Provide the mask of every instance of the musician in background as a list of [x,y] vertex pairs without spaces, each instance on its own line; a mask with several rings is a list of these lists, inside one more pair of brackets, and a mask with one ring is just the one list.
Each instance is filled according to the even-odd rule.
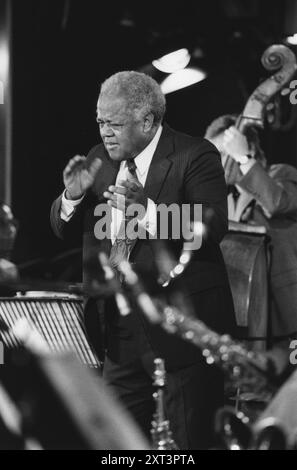
[[[228,203],[228,214],[229,220],[248,224],[265,226],[268,234],[271,238],[272,250],[271,255],[270,282],[271,302],[270,315],[272,332],[274,343],[295,335],[297,331],[297,170],[292,166],[285,164],[278,164],[269,166],[261,148],[257,130],[250,126],[244,135],[235,128],[236,116],[232,115],[224,115],[213,121],[206,131],[206,138],[213,142],[221,153],[225,174],[226,181],[229,188]],[[239,164],[233,166],[232,172],[228,164],[227,155]]]

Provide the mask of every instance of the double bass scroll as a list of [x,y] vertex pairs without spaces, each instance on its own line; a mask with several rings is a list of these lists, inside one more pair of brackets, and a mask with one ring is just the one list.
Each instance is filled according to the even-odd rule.
[[[273,45],[264,51],[261,61],[265,69],[274,73],[259,85],[253,92],[249,98],[242,112],[238,117],[235,126],[240,132],[244,133],[247,128],[252,126],[254,127],[263,128],[268,104],[288,83],[292,78],[296,72],[297,66],[295,54],[285,45],[280,44]],[[226,181],[230,184],[235,183],[240,170],[237,162],[232,157],[228,156],[224,166]]]

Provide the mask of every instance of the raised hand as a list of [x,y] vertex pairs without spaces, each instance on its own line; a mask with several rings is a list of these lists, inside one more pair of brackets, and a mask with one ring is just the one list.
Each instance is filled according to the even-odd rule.
[[87,169],[86,166],[86,157],[82,156],[76,156],[70,160],[68,164],[63,173],[63,177],[64,183],[66,190],[66,198],[71,200],[80,199],[91,186],[94,182],[97,173],[102,165],[102,161],[97,157]]
[[242,157],[247,155],[251,153],[249,147],[246,137],[233,126],[224,132],[224,137],[223,141],[224,151],[227,155],[229,155],[235,160],[240,163]]

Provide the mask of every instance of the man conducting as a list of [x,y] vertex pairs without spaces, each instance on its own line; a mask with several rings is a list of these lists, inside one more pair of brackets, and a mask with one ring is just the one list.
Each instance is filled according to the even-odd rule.
[[[227,230],[227,191],[219,153],[210,142],[174,131],[163,121],[166,107],[165,98],[158,84],[147,75],[136,72],[120,72],[108,78],[102,85],[97,106],[97,120],[101,137],[103,142],[92,149],[87,157],[77,156],[70,161],[64,172],[65,191],[52,205],[51,221],[54,232],[60,237],[72,236],[77,230],[83,230],[84,282],[87,286],[99,270],[98,253],[103,250],[109,255],[111,264],[116,268],[122,259],[127,258],[137,268],[152,272],[155,254],[154,243],[158,235],[157,204],[189,204],[201,204],[206,235],[200,249],[195,252],[191,263],[176,284],[177,290],[184,287],[184,293],[193,306],[196,316],[220,333],[234,333],[236,329],[231,293],[219,244]],[[136,309],[129,316],[122,317],[109,299],[105,306],[104,376],[144,431],[149,434],[154,409],[152,379],[153,362],[156,357],[164,357],[168,375],[165,409],[176,443],[180,449],[209,448],[213,443],[213,422],[215,410],[223,404],[223,380],[217,368],[206,365],[198,349],[149,325]],[[132,203],[144,206],[144,212],[137,225],[147,232],[148,236],[139,238],[130,244],[118,235],[123,225],[125,211]],[[94,231],[98,219],[96,207],[105,202],[111,207],[110,239],[99,241]],[[174,253],[178,253],[184,243],[182,239],[167,241]],[[93,301],[88,301],[86,308],[86,317]]]

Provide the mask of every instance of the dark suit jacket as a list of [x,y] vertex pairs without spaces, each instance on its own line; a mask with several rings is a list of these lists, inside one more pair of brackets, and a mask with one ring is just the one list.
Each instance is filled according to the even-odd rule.
[[[161,137],[151,163],[145,186],[146,195],[156,203],[203,204],[203,221],[207,227],[207,237],[200,248],[195,254],[194,259],[182,278],[175,284],[179,289],[182,283],[199,313],[200,318],[218,331],[233,333],[236,329],[232,302],[228,280],[219,244],[227,230],[227,191],[219,153],[211,143],[203,139],[191,137],[172,130],[165,123]],[[87,165],[96,157],[100,158],[103,164],[92,187],[68,224],[60,219],[61,195],[53,204],[51,214],[51,224],[56,235],[60,237],[70,236],[76,230],[83,230],[84,283],[88,283],[100,269],[97,261],[99,249],[109,252],[111,245],[109,241],[98,241],[94,235],[94,227],[99,218],[94,216],[94,209],[100,202],[104,202],[103,193],[109,186],[115,182],[119,166],[109,158],[104,146],[100,144],[92,149],[87,158]],[[166,358],[168,367],[169,363],[182,365],[193,361],[193,349],[178,344],[179,351],[178,359],[176,345],[167,348],[168,338],[165,339],[141,318],[136,320],[132,318],[133,322],[142,322],[137,333],[140,339],[140,355],[151,349],[159,352],[159,347],[164,346],[162,353]],[[130,261],[153,272],[154,240],[138,240],[130,256]],[[171,247],[177,253],[181,249],[182,241],[171,241]],[[205,299],[211,299],[209,306]]]
[[246,211],[242,217],[244,221],[253,224],[264,225],[267,229],[268,234],[271,238],[272,251],[271,256],[270,285],[272,297],[271,313],[272,333],[276,336],[282,336],[297,332],[297,171],[294,167],[284,164],[273,165],[265,169],[257,162],[243,178],[237,184],[254,197],[254,203]]

